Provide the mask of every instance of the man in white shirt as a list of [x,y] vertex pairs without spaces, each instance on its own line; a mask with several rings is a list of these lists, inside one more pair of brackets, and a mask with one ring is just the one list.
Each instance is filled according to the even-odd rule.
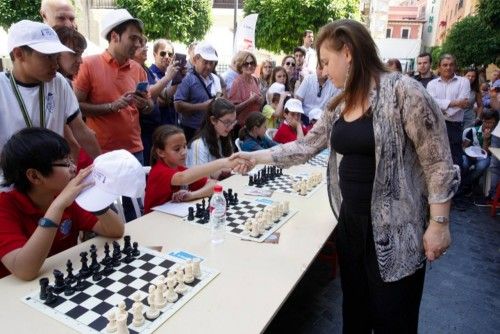
[[428,83],[427,90],[437,103],[444,115],[445,119],[453,162],[459,166],[462,166],[462,133],[464,110],[469,104],[468,99],[470,91],[470,84],[468,80],[455,74],[456,64],[455,57],[450,54],[445,54],[440,57],[439,66],[439,70],[440,76]]
[[317,66],[317,55],[315,50],[313,47],[314,39],[314,35],[313,31],[309,30],[305,30],[303,36],[303,43],[302,47],[306,50],[306,52],[303,69],[309,73],[307,74],[314,74]]

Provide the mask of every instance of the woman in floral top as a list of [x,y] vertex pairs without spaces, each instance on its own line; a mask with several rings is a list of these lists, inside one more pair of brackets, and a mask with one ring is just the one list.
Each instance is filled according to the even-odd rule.
[[[450,203],[460,181],[458,170],[452,163],[444,119],[437,105],[418,82],[399,73],[390,73],[378,57],[376,46],[365,27],[353,20],[339,20],[322,27],[317,40],[318,56],[324,71],[336,87],[344,90],[332,100],[320,119],[305,137],[294,142],[251,153],[242,152],[237,155],[264,164],[273,163],[283,168],[305,162],[326,147],[331,147],[328,169],[328,192],[332,209],[338,220],[336,241],[340,267],[343,296],[343,319],[344,333],[409,333],[417,333],[419,307],[422,294],[426,259],[432,261],[438,259],[450,245],[451,240],[448,223]],[[342,154],[342,160],[337,165],[337,153]]]

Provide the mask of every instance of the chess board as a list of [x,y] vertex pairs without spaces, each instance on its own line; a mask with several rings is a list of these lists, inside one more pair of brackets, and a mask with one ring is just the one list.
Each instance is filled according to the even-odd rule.
[[263,188],[282,193],[290,194],[296,196],[310,198],[317,190],[317,189],[325,183],[324,180],[310,190],[304,195],[302,195],[297,191],[293,190],[293,184],[304,179],[307,180],[309,175],[306,173],[300,175],[284,174],[278,177],[275,177],[274,180],[269,180],[264,184],[259,186],[255,185],[253,187],[259,188]]
[[318,167],[322,167],[326,168],[328,165],[330,150],[326,149],[321,152],[309,160],[308,160],[306,164],[312,166]]
[[133,315],[131,307],[134,301],[133,297],[136,293],[140,294],[143,305],[143,314],[149,309],[147,300],[149,284],[159,275],[167,276],[168,271],[181,264],[179,259],[142,247],[138,247],[141,253],[132,263],[121,263],[112,274],[105,276],[100,281],[94,282],[91,277],[84,281],[84,289],[68,297],[61,293],[57,297],[56,302],[48,306],[39,297],[39,291],[34,292],[23,298],[24,303],[82,333],[105,333],[108,321],[106,315],[122,301],[125,302],[128,313],[127,323],[130,333],[152,333],[220,273],[201,265],[201,276],[190,283],[186,283],[188,290],[183,295],[179,294],[179,299],[173,303],[169,303],[161,310],[158,318],[150,321],[146,316],[144,325],[137,327],[132,326]]
[[[259,212],[263,211],[267,206],[271,205],[275,202],[266,198],[258,198],[252,201],[244,199],[240,200],[238,204],[229,206],[226,215],[226,232],[242,239],[254,241],[258,242],[262,242],[289,220],[297,211],[290,209],[287,215],[282,216],[279,220],[274,222],[270,227],[266,228],[265,232],[258,237],[251,236],[245,229],[244,225],[247,220],[254,217]],[[186,218],[182,219],[188,223],[209,228],[210,228],[209,222],[202,219],[196,218],[191,221]]]

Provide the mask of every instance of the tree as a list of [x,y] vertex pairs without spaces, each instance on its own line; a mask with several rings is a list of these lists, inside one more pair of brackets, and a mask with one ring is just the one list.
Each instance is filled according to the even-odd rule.
[[19,21],[25,19],[36,21],[41,21],[41,17],[39,13],[41,2],[41,0],[0,0],[0,26],[6,30],[14,23]]
[[488,64],[496,61],[500,51],[500,30],[495,31],[488,25],[486,25],[479,15],[477,16],[469,16],[458,22],[453,25],[442,47],[443,52],[452,54],[456,57],[458,66],[463,67],[473,64],[479,65],[482,64]]
[[489,26],[496,31],[500,30],[500,1],[494,0],[480,0],[477,8],[478,12],[478,16],[479,16],[485,21],[484,23]]
[[256,46],[273,52],[281,52],[290,53],[297,46],[302,44],[302,35],[305,30],[309,30],[318,31],[320,27],[334,20],[344,18],[359,18],[359,2],[356,0],[335,0],[337,1],[326,0],[246,0],[244,6],[244,10],[245,16],[254,13],[259,13],[256,28]]
[[142,20],[145,25],[145,33],[148,38],[153,39],[164,38],[185,43],[189,43],[195,40],[203,39],[205,35],[212,23],[211,11],[212,1],[208,0],[187,1],[183,0],[117,0],[117,5],[122,8],[126,8],[133,16]]

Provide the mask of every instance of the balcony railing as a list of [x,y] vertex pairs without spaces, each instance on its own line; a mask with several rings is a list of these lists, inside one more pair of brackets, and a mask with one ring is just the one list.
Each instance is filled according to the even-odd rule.
[[115,8],[117,7],[116,2],[115,0],[91,0],[90,3],[91,8],[96,9],[102,9]]

